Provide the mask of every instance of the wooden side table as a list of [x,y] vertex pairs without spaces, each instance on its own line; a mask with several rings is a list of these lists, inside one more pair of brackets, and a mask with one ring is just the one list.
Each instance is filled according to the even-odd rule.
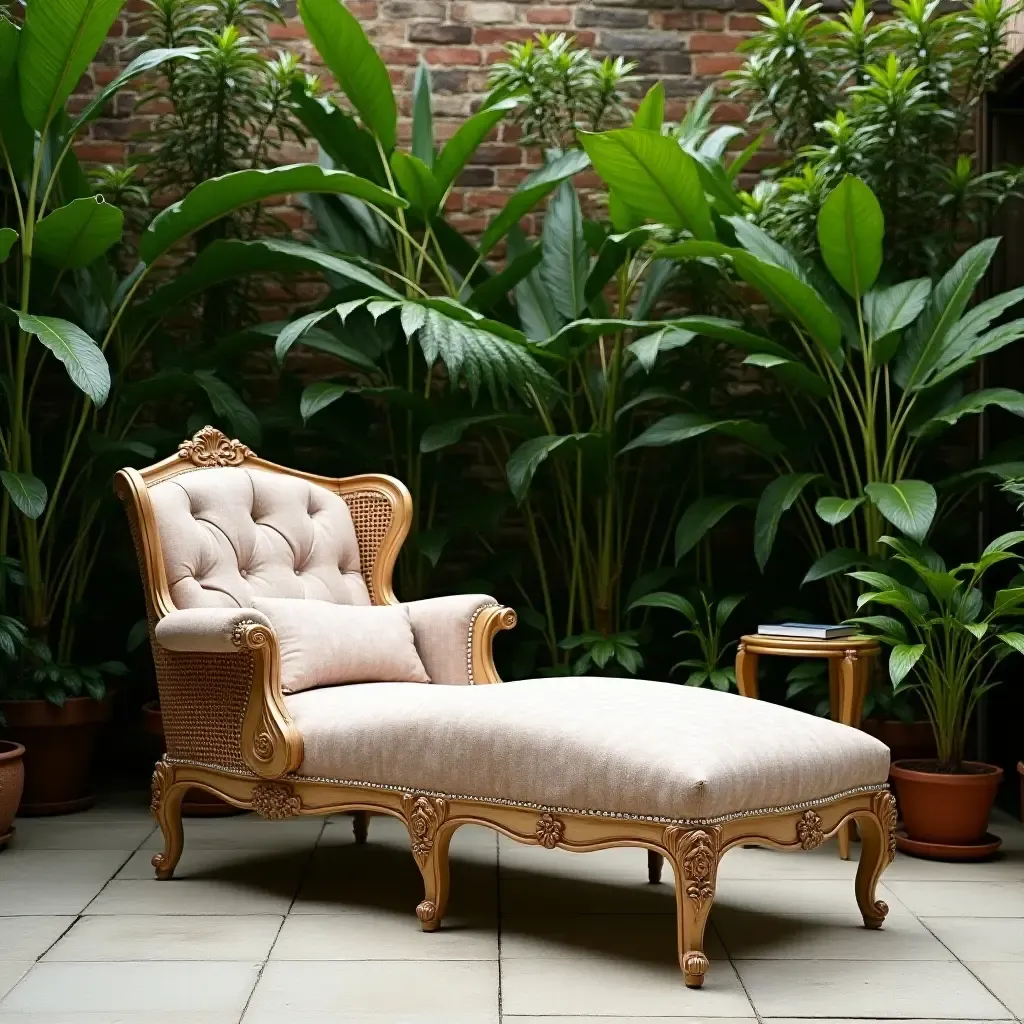
[[[755,634],[742,636],[736,653],[735,672],[740,695],[757,699],[759,694],[757,672],[760,655],[766,655],[805,659],[810,658],[828,658],[830,709],[831,719],[859,729],[869,683],[872,660],[878,655],[880,648],[878,641],[872,638],[855,636],[831,640],[779,637]],[[849,823],[837,833],[841,859],[848,859],[852,829]]]

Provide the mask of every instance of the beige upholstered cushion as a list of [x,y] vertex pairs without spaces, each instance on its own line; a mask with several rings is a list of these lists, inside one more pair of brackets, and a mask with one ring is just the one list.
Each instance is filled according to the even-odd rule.
[[889,748],[862,732],[784,707],[711,690],[648,681],[592,678],[551,678],[472,687],[383,684],[322,689],[288,697],[285,702],[303,736],[305,753],[300,772],[305,775],[457,795],[503,799],[526,804],[692,820],[816,801],[855,788],[885,784],[889,768]]
[[176,607],[251,607],[254,596],[308,598],[344,604],[369,605],[370,599],[361,572],[357,540],[348,506],[338,494],[299,478],[250,469],[224,467],[183,474],[154,486],[149,491],[157,522],[171,596]]
[[429,683],[430,679],[417,652],[407,609],[402,606],[363,607],[339,605],[317,600],[254,597],[252,606],[272,624],[279,641],[282,691],[289,693],[340,683],[394,681]]
[[234,639],[235,629],[249,621],[268,627],[271,622],[253,608],[193,608],[173,611],[159,620],[155,627],[155,637],[159,645],[170,650],[214,653],[219,652],[232,652],[238,649]]
[[454,595],[410,602],[403,606],[408,609],[417,648],[432,682],[452,684],[465,684],[470,682],[469,662],[474,622],[480,610],[497,603],[491,596],[470,594],[472,595]]

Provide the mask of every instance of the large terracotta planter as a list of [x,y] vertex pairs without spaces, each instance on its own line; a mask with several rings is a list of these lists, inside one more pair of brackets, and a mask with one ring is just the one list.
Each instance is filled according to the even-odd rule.
[[[243,809],[237,808],[225,802],[215,795],[205,790],[193,788],[186,793],[182,803],[182,814],[189,817],[209,817],[226,816],[245,813]],[[158,742],[157,756],[162,756],[165,750],[161,710],[157,701],[151,701],[142,705],[143,725],[144,731],[155,738]]]
[[24,746],[24,788],[19,814],[27,816],[70,813],[90,808],[96,799],[89,774],[98,731],[110,715],[111,705],[110,697],[100,702],[86,697],[72,697],[61,708],[43,700],[1,701],[0,708],[7,723],[5,730],[6,737]]
[[907,760],[934,759],[936,755],[936,746],[932,726],[927,720],[908,722],[892,719],[872,719],[864,720],[862,727],[864,731],[878,739],[890,748],[892,761]]
[[[979,762],[964,762],[965,772],[956,774],[938,772],[936,761],[901,761],[893,764],[891,770],[907,837],[913,843],[919,846],[930,844],[936,847],[935,856],[948,856],[940,848],[966,848],[986,845],[986,832],[990,813],[1003,773],[1001,768]],[[912,852],[928,854],[923,848]]]
[[12,824],[21,799],[24,781],[24,770],[23,757],[25,750],[22,744],[0,740],[0,851],[4,848],[13,834]]

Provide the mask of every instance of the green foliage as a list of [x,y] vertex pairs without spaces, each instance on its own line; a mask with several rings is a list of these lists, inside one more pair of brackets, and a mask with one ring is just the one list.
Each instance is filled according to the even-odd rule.
[[859,177],[877,197],[887,226],[886,245],[889,263],[901,278],[942,273],[954,260],[965,222],[980,236],[991,213],[1008,197],[1019,194],[1023,178],[1019,168],[978,174],[964,151],[965,136],[982,95],[993,85],[1008,56],[1007,31],[1021,4],[973,0],[947,9],[931,0],[896,0],[892,18],[877,19],[866,0],[852,0],[840,15],[823,15],[818,4],[763,0],[762,29],[740,47],[747,54],[742,69],[732,74],[734,94],[750,104],[750,120],[770,130],[784,158],[771,185],[760,190],[754,205],[759,221],[772,235],[803,254],[819,247],[814,230],[824,203],[847,176]]
[[568,651],[581,651],[567,668],[573,675],[602,674],[617,674],[616,666],[628,675],[635,675],[643,666],[643,659],[638,649],[639,641],[633,632],[608,633],[590,630],[581,634],[567,637],[559,643],[560,649]]
[[894,613],[851,618],[890,647],[889,674],[895,692],[911,687],[924,706],[934,730],[941,770],[955,772],[961,768],[969,724],[978,700],[998,683],[993,677],[1007,655],[1024,652],[1024,636],[1020,633],[1024,588],[997,589],[991,597],[985,591],[986,576],[997,565],[1020,569],[1021,564],[1013,550],[1024,541],[1024,533],[1018,531],[1000,536],[986,547],[978,560],[950,569],[931,551],[924,556],[915,548],[894,537],[883,537],[881,541],[893,550],[895,562],[907,567],[916,579],[912,588],[883,573],[851,573],[871,588],[859,596],[858,607],[876,604]]
[[576,38],[563,34],[538,33],[534,39],[506,44],[506,60],[492,64],[489,80],[490,92],[486,105],[511,96],[523,97],[523,103],[513,120],[523,129],[522,145],[536,145],[548,150],[564,151],[576,147],[576,130],[598,131],[626,121],[628,114],[623,102],[622,87],[629,81],[636,64],[620,58],[598,60],[587,49],[576,46]]

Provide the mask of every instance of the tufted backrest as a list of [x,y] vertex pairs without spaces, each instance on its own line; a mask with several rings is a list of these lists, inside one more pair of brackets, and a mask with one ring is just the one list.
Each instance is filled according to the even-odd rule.
[[252,597],[309,598],[341,604],[369,605],[371,601],[361,571],[358,542],[348,506],[339,495],[301,478],[254,469],[223,467],[186,472],[152,486],[149,491],[157,523],[171,598],[177,608],[204,607],[251,607]]

